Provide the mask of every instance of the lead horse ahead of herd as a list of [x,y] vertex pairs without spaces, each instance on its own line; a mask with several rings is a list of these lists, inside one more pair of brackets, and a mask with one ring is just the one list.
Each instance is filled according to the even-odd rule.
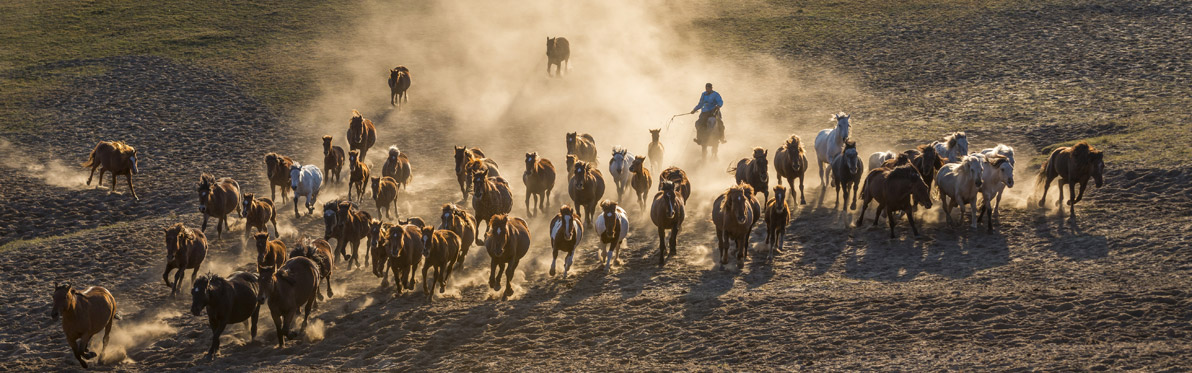
[[[205,308],[213,334],[207,358],[217,355],[220,337],[229,323],[245,323],[254,339],[261,304],[270,307],[279,348],[298,335],[291,328],[301,311],[304,326],[322,298],[321,285],[333,296],[331,281],[337,262],[354,269],[371,264],[372,273],[387,287],[391,270],[396,293],[414,289],[417,269],[421,268],[423,294],[429,302],[436,286],[442,294],[452,274],[463,264],[473,243],[484,248],[490,259],[489,287],[507,297],[513,294],[511,279],[532,245],[528,221],[511,215],[514,195],[496,162],[476,147],[455,146],[455,173],[465,202],[471,194],[471,211],[455,202],[442,205],[439,225],[432,225],[417,217],[397,220],[397,198],[413,179],[408,156],[395,146],[390,147],[380,177],[372,176],[364,158],[376,140],[376,127],[353,109],[346,138],[350,151],[332,144],[332,136],[322,136],[323,168],[271,152],[263,157],[271,199],[242,191],[237,180],[201,173],[197,187],[202,224],[198,229],[177,223],[165,229],[166,269],[162,279],[176,297],[186,270],[191,270],[192,313],[198,317]],[[832,116],[835,127],[819,131],[813,143],[822,186],[836,190],[836,207],[856,209],[857,193],[863,203],[855,225],[862,226],[869,204],[875,204],[874,225],[884,212],[892,239],[898,213],[907,217],[914,235],[919,234],[914,215],[916,207],[933,208],[932,185],[950,225],[952,208],[959,207],[961,225],[968,204],[972,228],[984,217],[991,231],[1004,188],[1014,187],[1014,149],[1005,145],[970,153],[965,132],[952,133],[938,141],[901,152],[877,152],[869,156],[867,173],[850,130],[850,116],[840,113]],[[595,138],[575,132],[566,135],[566,189],[572,203],[562,205],[548,224],[552,257],[550,275],[554,276],[559,252],[565,252],[563,278],[568,276],[575,254],[592,226],[598,238],[597,255],[606,272],[620,262],[621,246],[630,231],[629,215],[619,203],[625,189],[633,188],[633,197],[658,230],[658,265],[675,255],[692,187],[685,171],[672,165],[658,173],[656,193],[648,204],[646,198],[654,179],[643,156],[635,156],[624,147],[614,146],[608,169],[617,189],[617,200],[604,199],[605,179],[597,164]],[[805,204],[803,179],[810,166],[799,135],[791,135],[774,152],[775,187],[769,188],[769,150],[759,147],[729,167],[736,184],[716,196],[711,211],[722,270],[733,255],[738,266],[745,260],[753,227],[760,221],[766,222],[767,264],[784,245],[786,229],[795,211],[787,201]],[[114,296],[98,285],[81,291],[65,283],[55,287],[52,317],[63,317],[63,328],[76,359],[83,365],[97,354],[88,350],[91,337],[105,330],[101,356],[117,313]],[[1062,203],[1065,184],[1069,190],[1068,208],[1072,218],[1090,177],[1100,188],[1104,169],[1103,153],[1083,142],[1054,150],[1038,171],[1037,185],[1044,190],[1038,206],[1045,204],[1047,188],[1058,176]],[[228,215],[236,213],[245,219],[245,238],[255,227],[256,273],[236,272],[225,278],[211,274],[195,277],[209,249],[205,231],[209,217],[216,219],[217,244],[228,227]],[[329,187],[324,181],[342,184],[340,174],[346,162],[349,169],[347,199],[323,203],[324,236],[320,238],[301,237],[290,251],[277,230],[274,187],[281,186],[283,200],[291,195],[295,216],[299,218],[298,199],[304,196],[307,215],[314,213],[320,191]],[[532,217],[549,209],[557,174],[553,163],[536,152],[526,153],[524,175],[526,213]],[[133,198],[132,176],[139,173],[137,151],[126,143],[101,141],[83,165],[102,174],[111,171],[113,191],[116,175],[125,175]],[[395,105],[408,95],[409,69],[398,66],[390,80]],[[648,148],[649,166],[662,168],[664,152],[658,129],[652,129]],[[368,186],[377,208],[376,219],[361,206]],[[274,225],[272,239],[266,223]],[[172,283],[168,274],[177,269]]]

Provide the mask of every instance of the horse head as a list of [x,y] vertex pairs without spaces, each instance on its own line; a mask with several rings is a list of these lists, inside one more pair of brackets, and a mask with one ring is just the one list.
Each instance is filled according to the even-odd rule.
[[258,254],[257,260],[258,264],[263,262],[267,253],[267,249],[269,237],[269,234],[266,232],[259,232],[254,235],[256,242],[256,246]]
[[832,120],[836,121],[836,131],[840,139],[848,139],[850,134],[850,115],[843,112],[832,115]]
[[537,161],[538,155],[536,152],[526,152],[525,155],[525,159],[526,171],[532,171]]
[[[302,173],[301,166],[298,162],[294,162],[289,168],[291,183],[291,189],[296,193],[299,189],[300,184],[302,180]],[[297,199],[297,194],[295,194],[295,199]]]
[[54,304],[50,315],[51,319],[57,321],[63,311],[67,311],[73,309],[74,305],[74,301],[72,291],[72,287],[70,283],[60,283],[55,286],[55,290],[53,296],[53,300]]
[[737,224],[742,225],[747,225],[749,221],[746,211],[748,204],[746,200],[747,195],[752,193],[746,191],[752,189],[746,184],[740,184],[729,189],[727,196],[724,202],[725,205],[723,209],[726,215],[729,215],[736,220]]
[[482,186],[486,185],[487,181],[488,170],[485,168],[481,168],[473,172],[473,190],[475,198],[483,198],[483,190]]
[[503,255],[503,250],[510,235],[508,223],[509,219],[508,215],[504,214],[493,215],[490,221],[490,228],[487,234],[487,238],[485,241],[486,249],[495,257],[499,257]]
[[266,266],[258,267],[258,294],[257,298],[258,304],[264,304],[272,290],[276,281],[275,277],[277,269],[276,265]]
[[660,137],[660,132],[661,128],[657,129],[649,129],[651,136],[653,142],[658,142]]
[[599,204],[602,212],[599,219],[602,219],[606,228],[601,234],[606,240],[612,240],[618,235],[617,228],[621,230],[626,229],[626,227],[619,227],[618,211],[618,206],[616,202],[606,199]]
[[787,191],[786,187],[780,184],[773,187],[774,195],[774,199],[779,205],[784,206],[785,199]]
[[764,149],[759,147],[754,148],[753,163],[754,165],[752,169],[759,181],[763,183],[768,183],[768,149]]
[[577,138],[577,132],[570,132],[566,134],[566,142],[567,150],[569,154],[574,154],[575,150]]
[[578,218],[573,209],[567,205],[562,205],[560,209],[559,215],[562,226],[561,229],[567,234],[563,237],[568,241],[572,241],[575,240],[575,231],[574,226]]
[[374,176],[370,178],[370,183],[372,187],[372,197],[375,201],[379,196],[380,182],[381,181],[380,177]]
[[1091,173],[1096,187],[1100,188],[1103,184],[1103,175],[1105,166],[1104,161],[1104,155],[1102,151],[1098,150],[1092,150],[1090,153],[1090,159],[1092,163],[1092,168]]
[[337,213],[338,205],[337,201],[331,201],[324,204],[323,216],[325,225],[325,232],[324,239],[329,240],[331,239],[339,225]]
[[678,205],[678,199],[676,195],[676,187],[673,182],[664,179],[660,181],[660,189],[662,193],[662,197],[667,207],[667,218],[670,219],[674,218],[676,214],[676,205]]
[[199,316],[209,301],[208,289],[210,283],[214,276],[214,275],[209,272],[208,273],[195,279],[191,293],[192,295],[192,300],[191,313],[195,316]]
[[635,156],[633,161],[630,167],[630,172],[635,173],[642,173],[645,159],[645,156]]
[[1013,188],[1014,184],[1013,173],[1014,172],[1013,165],[1006,157],[998,155],[993,155],[986,158],[990,158],[990,166],[999,171],[1003,180],[1007,187]]
[[212,175],[204,172],[200,175],[200,180],[197,184],[197,191],[199,194],[199,209],[200,213],[206,213],[207,206],[213,197],[212,195],[214,191],[215,179]]
[[365,129],[363,127],[363,119],[362,114],[357,111],[358,110],[353,110],[349,125],[349,132],[356,130],[356,138],[351,140],[356,143],[363,143]]
[[856,146],[855,140],[850,139],[845,142],[845,147],[842,154],[845,158],[846,165],[848,166],[850,174],[855,175],[860,173],[861,163]]
[[976,156],[968,155],[963,160],[962,166],[973,180],[976,187],[981,187],[983,183],[982,177],[983,171],[982,159]]
[[358,161],[360,161],[359,156],[360,152],[357,148],[349,152],[349,163],[350,171],[356,171]]
[[131,170],[130,170],[133,175],[139,174],[138,159],[138,154],[137,150],[133,149],[132,154],[129,158]]
[[332,136],[328,135],[326,135],[322,137],[323,143],[323,154],[326,155],[331,151],[332,145]]
[[249,214],[249,210],[253,203],[255,198],[255,193],[244,193],[242,196],[242,205],[239,213],[242,218],[246,218]]
[[583,191],[586,183],[588,163],[583,161],[576,161],[574,165],[573,180],[577,191]]
[[430,226],[426,226],[421,228],[423,245],[422,252],[423,257],[429,258],[431,242],[435,231],[434,227]]

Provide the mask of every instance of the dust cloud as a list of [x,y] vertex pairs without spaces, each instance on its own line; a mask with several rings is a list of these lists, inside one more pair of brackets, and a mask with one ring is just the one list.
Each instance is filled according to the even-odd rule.
[[[159,340],[163,337],[176,334],[178,329],[168,323],[166,319],[174,319],[183,315],[178,311],[170,309],[163,309],[153,313],[146,312],[141,314],[149,316],[133,320],[120,320],[115,322],[109,342],[103,358],[103,364],[108,365],[119,362],[128,362],[127,351],[139,351],[149,344]],[[92,338],[92,351],[98,351],[101,344],[101,338]]]
[[46,184],[51,186],[74,189],[84,189],[86,181],[86,172],[79,172],[78,168],[65,165],[61,160],[50,158],[17,157],[14,155],[25,155],[25,151],[14,148],[9,140],[0,138],[0,166],[21,171],[30,177],[40,180]]

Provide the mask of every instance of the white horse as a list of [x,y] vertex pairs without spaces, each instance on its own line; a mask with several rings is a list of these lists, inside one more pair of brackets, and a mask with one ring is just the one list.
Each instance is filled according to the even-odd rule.
[[982,150],[981,153],[986,156],[995,155],[999,155],[1007,158],[1012,166],[1015,164],[1014,155],[1014,149],[1007,145],[1003,144],[999,144],[995,147]]
[[931,145],[935,148],[937,153],[949,163],[960,162],[969,152],[969,145],[965,132],[956,132],[944,137],[944,142],[935,141]]
[[871,170],[879,168],[888,160],[896,158],[896,153],[890,151],[885,152],[876,152],[872,154],[869,158],[868,163],[868,169]]
[[[980,190],[983,198],[982,214],[992,211],[992,216],[996,216],[1000,207],[1000,199],[1005,188],[1013,188],[1014,184],[1013,174],[1014,170],[1013,165],[1013,161],[1009,158],[995,154],[989,155],[981,153],[974,153],[973,156],[980,156],[986,161],[983,166],[982,183]],[[990,211],[991,201],[996,198],[996,203]],[[992,219],[990,219],[990,227],[992,223]]]
[[605,258],[606,263],[606,272],[611,269],[611,265],[614,259],[614,254],[619,255],[619,249],[615,254],[613,250],[621,245],[619,243],[623,242],[629,231],[629,224],[626,212],[622,207],[617,206],[614,213],[603,213],[604,216],[595,218],[594,224],[598,235],[603,235],[607,228],[612,228],[606,226],[605,220],[615,218],[620,221],[621,230],[619,235],[616,239],[616,245],[611,245]]
[[297,204],[299,196],[306,196],[305,206],[308,210],[308,214],[312,213],[317,202],[317,197],[321,187],[323,179],[323,174],[317,166],[313,165],[308,165],[302,166],[298,162],[294,162],[290,169],[291,187],[294,193],[293,201],[294,203],[295,216],[298,217],[298,209]]
[[970,155],[963,158],[960,163],[949,163],[944,165],[936,176],[936,181],[941,201],[948,223],[952,224],[950,214],[952,206],[959,206],[961,212],[960,221],[963,225],[964,204],[969,204],[972,210],[970,214],[973,228],[977,227],[976,214],[977,195],[982,185],[983,166],[985,162],[983,157]]
[[624,190],[630,186],[632,175],[630,168],[634,159],[634,155],[626,149],[620,146],[613,147],[613,155],[609,162],[609,172],[615,183],[618,194],[618,202],[620,201]]
[[[832,129],[825,129],[820,131],[817,135],[814,144],[815,150],[817,154],[817,163],[822,187],[827,187],[827,178],[824,171],[824,165],[829,164],[841,153],[844,147],[845,140],[849,138],[850,134],[850,124],[849,120],[850,116],[842,112],[832,115],[831,120],[836,121],[836,127]],[[830,167],[828,174],[831,173]]]

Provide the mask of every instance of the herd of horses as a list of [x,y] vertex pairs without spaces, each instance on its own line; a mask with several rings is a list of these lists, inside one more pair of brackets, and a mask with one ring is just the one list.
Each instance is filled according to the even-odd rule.
[[[422,269],[422,294],[430,302],[436,287],[441,294],[475,243],[489,256],[489,287],[507,297],[514,293],[511,282],[532,241],[528,221],[512,215],[513,191],[498,164],[477,147],[454,146],[454,170],[464,204],[444,203],[438,225],[416,217],[400,218],[397,201],[413,180],[409,157],[395,146],[390,146],[379,177],[365,160],[376,141],[376,125],[353,109],[345,137],[348,149],[333,144],[333,136],[322,136],[323,168],[272,152],[263,156],[270,197],[243,191],[235,179],[202,173],[196,186],[202,223],[196,229],[179,222],[165,228],[166,269],[161,278],[177,297],[187,270],[191,272],[192,315],[199,316],[205,309],[213,335],[206,357],[214,359],[227,324],[244,323],[254,339],[261,305],[269,306],[279,347],[297,336],[292,327],[301,313],[303,329],[320,300],[334,296],[331,283],[337,264],[357,270],[368,266],[387,288],[391,271],[396,294],[415,289],[417,270]],[[606,273],[620,263],[621,247],[630,231],[630,216],[621,204],[627,190],[658,231],[658,266],[677,254],[677,241],[685,221],[692,185],[683,169],[673,166],[663,169],[665,152],[658,129],[650,129],[651,139],[644,157],[620,146],[613,147],[607,169],[617,195],[607,199],[605,177],[598,162],[596,141],[593,135],[573,132],[566,134],[566,173],[558,173],[553,162],[536,152],[526,152],[523,176],[525,213],[531,218],[550,211],[552,191],[562,176],[571,204],[562,204],[548,224],[552,258],[549,274],[555,276],[559,252],[565,253],[562,277],[568,277],[575,254],[586,244],[584,232],[595,227],[597,256]],[[874,225],[884,212],[893,239],[897,219],[905,216],[917,237],[916,208],[930,209],[934,206],[932,185],[950,225],[953,208],[959,207],[961,224],[967,204],[974,229],[983,217],[991,231],[1004,189],[1014,187],[1014,149],[1003,144],[970,154],[965,132],[952,133],[937,141],[900,152],[875,152],[863,163],[846,113],[832,115],[833,127],[818,132],[813,145],[822,188],[834,188],[837,208],[856,210],[858,194],[862,203],[855,225],[861,227],[870,204],[875,206]],[[729,167],[735,183],[715,197],[711,210],[721,270],[734,258],[739,267],[746,258],[753,228],[764,221],[767,264],[784,248],[787,227],[796,214],[791,204],[805,205],[804,178],[810,166],[801,137],[791,134],[773,153],[759,146]],[[105,330],[101,355],[117,313],[114,296],[98,285],[81,291],[65,283],[55,287],[52,316],[63,318],[63,328],[74,356],[84,368],[96,354],[88,349],[91,337]],[[1100,188],[1105,167],[1102,153],[1083,142],[1054,150],[1038,172],[1037,185],[1044,190],[1038,205],[1046,202],[1046,190],[1054,179],[1069,189],[1068,209],[1072,217],[1091,177]],[[238,214],[245,222],[245,241],[255,230],[256,272],[196,276],[210,248],[205,233],[209,219],[215,219],[217,243],[228,228],[228,215]],[[301,217],[297,202],[302,196],[308,217],[317,208],[319,192],[339,183],[346,164],[348,175],[346,199],[323,203],[323,238],[302,237],[289,249],[277,230],[278,202],[292,198],[295,219]],[[111,175],[113,192],[116,175],[125,175],[131,195],[137,199],[131,176],[138,174],[136,149],[122,141],[98,143],[82,166]],[[563,75],[570,47],[565,38],[548,38],[548,75]],[[391,104],[397,106],[408,99],[410,70],[400,65],[390,71]],[[376,216],[362,208],[370,187]],[[768,182],[771,164],[778,179],[772,189]],[[277,200],[276,187],[281,187],[282,200]]]

